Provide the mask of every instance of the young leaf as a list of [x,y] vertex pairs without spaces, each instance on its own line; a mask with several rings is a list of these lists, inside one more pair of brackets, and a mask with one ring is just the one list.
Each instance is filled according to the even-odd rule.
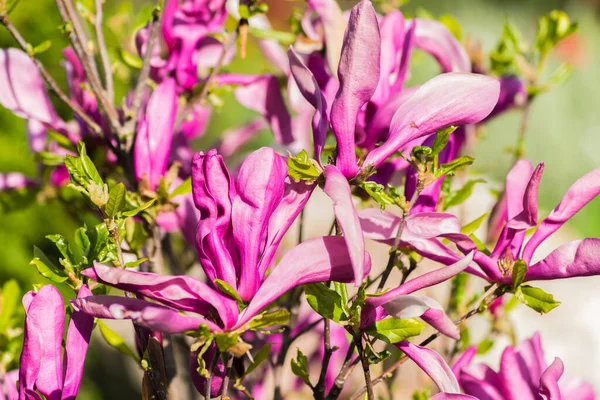
[[312,387],[309,376],[308,371],[308,361],[306,356],[302,353],[300,349],[297,349],[297,355],[296,360],[292,359],[291,362],[291,368],[293,373],[304,381],[304,383],[311,387]]
[[288,32],[269,29],[261,29],[251,26],[250,25],[249,31],[250,35],[258,39],[265,40],[273,40],[279,43],[284,46],[289,46],[293,44],[296,40],[296,36],[292,33]]
[[461,227],[461,233],[466,235],[470,235],[474,233],[481,225],[486,218],[487,218],[490,213],[488,212],[481,215],[481,216],[467,224]]
[[375,182],[369,181],[364,182],[360,183],[360,187],[364,189],[370,197],[378,203],[380,207],[383,211],[387,205],[391,205],[395,204],[395,199],[391,196],[386,193],[384,186]]
[[542,314],[546,314],[561,304],[560,302],[556,301],[552,295],[538,288],[527,285],[521,286],[515,291],[516,298],[524,304],[536,311]]
[[56,246],[60,252],[63,258],[74,263],[75,261],[72,253],[67,241],[62,235],[58,234],[54,234],[52,235],[47,235],[46,238],[53,242]]
[[515,291],[523,282],[525,276],[528,270],[527,264],[521,259],[515,262],[513,266],[512,273],[512,287]]
[[440,165],[438,169],[435,173],[435,177],[438,178],[444,175],[453,174],[472,164],[474,162],[474,158],[467,156],[462,156],[448,163]]
[[83,168],[89,178],[98,185],[103,185],[103,181],[91,159],[87,155],[85,145],[83,142],[78,142],[78,150]]
[[187,194],[192,192],[191,178],[188,178],[181,184],[169,194],[169,198],[171,199],[177,196]]
[[0,300],[0,332],[4,332],[8,328],[10,328],[10,321],[20,302],[21,295],[20,294],[20,288],[16,280],[12,279],[3,284]]
[[268,343],[260,349],[254,356],[254,360],[248,367],[240,379],[250,374],[267,359],[271,351],[272,343]]
[[128,217],[132,217],[147,209],[148,208],[153,205],[156,200],[157,199],[151,199],[151,200],[140,206],[132,210],[126,211],[122,213],[124,216]]
[[479,344],[477,348],[477,354],[482,355],[487,353],[492,348],[494,344],[494,340],[487,338],[482,340]]
[[264,313],[257,316],[253,318],[250,322],[250,329],[254,329],[254,330],[274,325],[279,325],[287,323],[290,315],[288,311],[284,309],[283,309],[270,313]]
[[225,282],[219,279],[215,279],[214,282],[217,286],[220,291],[235,300],[238,304],[238,305],[243,307],[246,305],[245,304],[236,290],[231,286]]
[[388,343],[396,343],[409,338],[420,334],[424,326],[424,324],[415,319],[405,319],[387,318],[377,322],[366,329],[366,332]]
[[235,334],[227,332],[222,332],[224,333],[219,333],[215,334],[215,342],[220,352],[225,352],[237,344],[239,340],[239,334]]
[[288,172],[289,176],[297,182],[302,180],[309,181],[314,181],[321,175],[321,171],[317,168],[316,164],[313,160],[309,158],[305,150],[303,150],[295,156],[289,156],[287,160]]
[[463,187],[456,191],[451,193],[450,196],[446,198],[443,209],[445,210],[451,207],[461,204],[468,199],[471,195],[476,184],[486,182],[482,179],[468,180]]
[[432,149],[432,155],[437,155],[444,149],[448,142],[451,134],[457,129],[457,126],[451,126],[444,129],[437,131],[435,139],[431,149]]
[[102,336],[109,345],[117,350],[123,354],[132,357],[138,364],[140,361],[137,355],[132,351],[119,334],[108,327],[105,323],[98,319],[97,322],[99,328]]
[[320,283],[316,283],[314,284],[309,284],[305,285],[306,299],[310,306],[319,314],[325,318],[332,320],[339,323],[345,315],[344,309],[346,304],[342,300],[342,296],[333,290]]
[[68,278],[65,274],[63,270],[58,269],[47,257],[40,249],[34,246],[34,257],[30,264],[35,266],[40,274],[46,278],[52,281],[57,283],[61,283],[65,282]]
[[126,195],[127,191],[123,183],[119,183],[111,188],[107,204],[105,206],[105,214],[112,218],[116,216],[120,212],[124,209],[126,202]]

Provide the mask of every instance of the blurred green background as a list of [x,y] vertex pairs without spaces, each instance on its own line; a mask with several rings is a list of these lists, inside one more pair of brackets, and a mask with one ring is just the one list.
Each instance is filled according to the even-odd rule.
[[[484,50],[487,54],[499,39],[505,17],[517,24],[529,40],[533,39],[537,17],[555,8],[562,8],[581,25],[577,35],[562,46],[550,62],[550,69],[561,62],[568,61],[576,65],[573,75],[566,83],[537,99],[532,108],[526,142],[527,156],[535,163],[545,160],[546,168],[541,187],[541,205],[545,211],[553,208],[573,181],[600,164],[596,151],[600,151],[600,136],[597,132],[600,121],[598,106],[600,102],[600,40],[600,2],[577,0],[411,0],[401,10],[412,14],[421,6],[435,15],[450,13],[462,24],[464,34],[481,41]],[[31,204],[23,209],[0,215],[0,284],[11,278],[18,279],[23,289],[42,279],[29,264],[34,244],[48,252],[53,252],[44,236],[53,233],[60,233],[71,239],[77,225],[58,201],[52,200],[43,205]],[[47,40],[52,40],[52,47],[39,57],[64,88],[65,78],[60,55],[68,41],[59,31],[59,16],[53,0],[36,0],[35,4],[22,0],[11,15],[13,21],[26,39],[35,46]],[[515,144],[522,113],[514,111],[494,120],[485,131],[475,155],[477,171],[501,181],[511,164],[512,156],[506,149]],[[91,347],[81,399],[105,398],[126,399],[138,397],[137,384],[128,381],[122,364],[111,362],[111,354],[99,354],[99,347]],[[0,172],[19,171],[32,176],[36,174],[36,166],[25,136],[25,121],[0,108]],[[115,50],[118,44],[116,35],[130,35],[124,44],[129,52],[134,52],[131,35],[148,14],[150,2],[106,0],[107,40]],[[226,98],[225,107],[215,112],[207,136],[197,143],[198,149],[206,149],[222,131],[252,117],[252,113],[239,107],[233,98]],[[595,200],[568,224],[570,228],[585,236],[600,236],[600,201]],[[269,16],[277,28],[282,29],[292,8],[304,6],[300,1],[272,0]],[[231,68],[243,71],[261,71],[269,67],[254,47],[246,60],[236,62]],[[418,81],[435,72],[431,64],[413,70],[413,78]],[[4,30],[0,28],[0,47],[14,46],[14,42]],[[130,76],[124,67],[118,74],[123,82],[117,92],[123,94]],[[60,103],[55,103],[60,113],[67,119],[69,113]],[[102,384],[114,379],[124,383],[118,386]],[[350,8],[355,1],[341,1],[343,8]],[[268,133],[259,140],[268,140]],[[114,59],[119,55],[113,51]]]

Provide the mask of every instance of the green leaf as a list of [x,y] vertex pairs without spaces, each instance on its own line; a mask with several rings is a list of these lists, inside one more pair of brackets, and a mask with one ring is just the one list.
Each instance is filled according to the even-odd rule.
[[102,336],[107,343],[108,344],[123,354],[132,357],[139,364],[140,360],[136,354],[130,348],[119,334],[108,327],[105,323],[98,319],[97,322],[99,328]]
[[515,291],[523,282],[525,276],[528,270],[527,265],[524,260],[520,259],[514,263],[512,270],[512,287]]
[[126,195],[127,191],[123,183],[119,183],[111,188],[108,201],[105,207],[105,213],[111,218],[116,216],[120,212],[124,209],[126,202]]
[[461,42],[462,36],[462,28],[460,24],[454,16],[448,14],[444,14],[439,17],[439,21],[448,28],[448,29],[457,40]]
[[470,332],[468,327],[464,327],[460,332],[459,346],[459,350],[462,351],[466,350],[471,344]]
[[303,380],[305,384],[312,387],[309,376],[308,371],[308,360],[306,356],[302,353],[300,349],[297,349],[297,356],[295,360],[293,358],[291,361],[291,366],[292,372]]
[[182,195],[187,194],[192,192],[192,190],[191,177],[187,179],[180,185],[169,194],[169,199]]
[[466,293],[466,286],[469,280],[470,276],[469,274],[462,272],[452,278],[451,283],[451,290],[450,303],[449,305],[451,310],[459,310],[463,303],[465,299]]
[[219,279],[214,279],[214,282],[220,291],[235,300],[238,304],[238,306],[240,306],[244,307],[245,305],[244,301],[242,299],[239,294],[234,288],[224,281]]
[[[76,246],[80,249],[84,256],[88,255],[91,244],[90,240],[87,234],[87,227],[80,227],[75,231],[74,242]],[[80,259],[76,261],[79,263],[83,260]]]
[[251,26],[250,25],[248,33],[254,37],[258,39],[265,40],[273,40],[284,46],[289,46],[295,43],[296,37],[293,33],[289,32],[275,30],[269,29],[261,29]]
[[494,344],[494,340],[487,338],[482,340],[479,344],[477,348],[477,354],[482,355],[487,353],[492,348]]
[[546,314],[561,304],[560,302],[556,301],[552,295],[538,288],[527,285],[518,287],[515,293],[516,298],[524,304],[536,311],[542,314]]
[[451,207],[461,204],[469,198],[472,194],[474,188],[476,184],[486,182],[482,179],[468,180],[463,187],[456,191],[451,193],[449,197],[445,200],[443,209],[445,210]]
[[82,186],[87,184],[87,177],[84,169],[83,164],[80,158],[69,155],[67,155],[65,159],[65,165],[67,169],[70,176],[72,182]]
[[44,277],[52,281],[57,283],[61,283],[65,282],[68,278],[65,274],[63,270],[58,269],[47,257],[40,249],[34,246],[34,257],[30,264],[35,266],[40,274]]
[[20,288],[16,280],[12,279],[3,284],[0,300],[0,332],[5,332],[7,328],[10,328],[11,319],[17,309],[20,302],[21,294]]
[[542,56],[542,58],[558,43],[573,33],[578,29],[578,24],[571,22],[568,14],[563,11],[557,10],[553,10],[549,14],[539,18],[538,23],[536,42],[535,46]]
[[143,65],[143,61],[141,58],[134,55],[122,49],[120,53],[122,61],[128,66],[132,68],[139,69],[141,69]]
[[235,334],[227,332],[221,333],[215,333],[215,342],[220,352],[225,352],[235,345],[239,342],[239,334]]
[[346,310],[349,297],[348,296],[348,292],[346,284],[339,282],[332,282],[333,290],[340,295],[341,299],[341,303],[344,310]]
[[346,304],[343,300],[342,296],[334,290],[328,288],[322,283],[306,284],[305,287],[306,299],[310,306],[319,314],[325,318],[338,322],[345,318],[345,312],[344,312]]
[[489,215],[489,212],[483,214],[479,217],[472,221],[461,227],[461,233],[466,235],[470,235],[474,233],[481,225]]
[[78,144],[78,150],[80,157],[81,162],[84,170],[92,181],[99,185],[103,185],[104,183],[96,168],[91,159],[87,155],[85,145],[81,140]]
[[249,9],[248,5],[244,4],[241,4],[238,9],[239,14],[241,18],[248,20],[251,18],[250,10]]
[[157,199],[151,199],[151,200],[140,206],[132,210],[129,210],[122,213],[124,216],[128,217],[132,217],[147,209],[148,208],[153,205],[156,200]]
[[38,45],[33,48],[33,54],[35,55],[40,54],[46,51],[51,47],[52,43],[50,40],[47,40]]
[[272,343],[268,343],[261,348],[258,352],[254,354],[254,360],[248,367],[241,378],[249,375],[250,374],[267,359],[271,351]]
[[360,325],[361,316],[362,308],[364,307],[367,296],[366,293],[366,283],[363,283],[359,288],[355,298],[350,307],[348,311],[350,318],[350,324],[354,329],[359,329]]
[[457,126],[451,126],[444,129],[437,131],[435,139],[431,149],[432,149],[432,155],[437,155],[444,149],[448,142],[451,134],[457,129]]
[[379,204],[380,209],[384,210],[387,205],[391,205],[396,204],[395,199],[390,195],[385,192],[385,187],[382,185],[375,182],[369,181],[364,181],[366,182],[361,182],[359,186],[364,189],[371,198]]
[[257,316],[253,318],[250,322],[250,329],[254,329],[254,330],[275,325],[281,325],[287,323],[289,320],[290,315],[288,311],[284,309],[283,309],[270,313],[264,313]]
[[140,251],[144,246],[149,235],[142,223],[138,222],[131,218],[126,220],[125,226],[126,228],[126,233],[125,238],[132,251],[136,252]]
[[409,338],[420,334],[424,326],[424,324],[415,319],[405,319],[387,318],[377,322],[366,329],[366,332],[388,343],[396,343]]
[[450,175],[454,174],[460,170],[470,165],[474,162],[474,158],[467,156],[462,156],[448,163],[440,165],[435,173],[435,177],[438,178],[444,175]]
[[48,136],[53,140],[60,146],[63,148],[68,149],[66,150],[76,151],[76,147],[74,145],[68,137],[55,131],[50,129],[49,131],[48,129]]
[[147,261],[148,261],[148,258],[140,258],[140,259],[133,261],[132,261],[125,263],[124,267],[129,269],[130,268],[134,268],[138,266]]
[[288,170],[288,175],[297,182],[302,180],[309,181],[315,181],[321,174],[321,172],[317,166],[315,161],[309,158],[306,151],[303,150],[295,156],[289,156],[287,160]]
[[68,243],[62,235],[58,234],[51,235],[47,235],[46,238],[53,242],[56,246],[60,252],[64,259],[75,263],[74,258]]

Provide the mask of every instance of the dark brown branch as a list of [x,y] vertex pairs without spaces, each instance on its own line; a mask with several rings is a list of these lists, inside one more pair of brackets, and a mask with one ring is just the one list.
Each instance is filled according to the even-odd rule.
[[105,84],[107,94],[110,101],[114,102],[114,84],[113,75],[105,39],[102,27],[103,21],[103,6],[104,0],[95,0],[96,7],[95,24],[96,37],[98,46],[98,49],[104,70]]

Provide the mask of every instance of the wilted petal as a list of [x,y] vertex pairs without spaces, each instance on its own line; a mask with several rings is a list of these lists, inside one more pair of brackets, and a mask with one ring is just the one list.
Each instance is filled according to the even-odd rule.
[[258,268],[259,256],[264,247],[264,242],[270,217],[277,206],[282,200],[284,192],[284,181],[287,175],[287,164],[285,158],[277,154],[270,148],[264,147],[249,155],[241,166],[237,180],[237,193],[232,206],[232,221],[234,229],[234,236],[240,259],[241,266],[238,291],[243,300],[249,301],[256,292],[260,279]]
[[380,61],[381,41],[377,16],[371,2],[364,0],[352,9],[345,35],[338,71],[338,77],[340,84],[335,100],[332,105],[331,114],[331,123],[337,142],[338,155],[336,163],[343,175],[349,178],[353,177],[357,171],[357,163],[355,151],[355,126],[358,113],[362,106],[370,100],[378,85],[380,73]]
[[412,21],[416,26],[414,44],[417,47],[432,55],[438,62],[442,68],[443,72],[471,72],[471,64],[470,59],[466,51],[444,24],[438,21],[431,19],[423,19],[419,18]]
[[269,221],[268,228],[268,235],[265,250],[261,257],[258,268],[261,279],[263,279],[267,270],[271,265],[278,247],[284,236],[306,204],[316,185],[314,184],[306,184],[304,181],[296,182],[288,177],[285,180],[285,191],[281,201],[273,212]]
[[504,351],[502,355],[498,377],[500,384],[500,389],[503,395],[506,400],[537,400],[532,390],[535,390],[529,384],[523,375],[519,365],[519,361],[517,355],[512,346],[508,346]]
[[54,110],[45,88],[44,81],[37,68],[28,55],[24,52],[15,48],[0,49],[0,103],[17,115],[23,118],[30,119],[34,119],[54,127],[61,124],[62,122]]
[[400,349],[428,375],[442,392],[451,393],[460,393],[460,389],[456,378],[449,367],[441,356],[436,352],[428,348],[415,345],[407,341],[404,341],[394,344]]
[[564,366],[560,358],[555,358],[552,364],[545,370],[540,379],[540,385],[539,394],[542,396],[544,400],[562,400],[561,391],[560,391],[558,382],[562,375],[564,371]]
[[325,185],[323,190],[333,201],[334,212],[338,224],[343,233],[349,249],[355,276],[355,282],[356,286],[360,286],[364,273],[364,260],[365,248],[364,239],[358,215],[352,199],[350,187],[347,180],[336,166],[330,165],[325,168]]
[[[64,368],[64,385],[62,395],[62,400],[74,400],[79,390],[84,368],[84,363],[94,323],[94,318],[81,312],[75,311],[72,315],[67,334],[65,345]],[[77,298],[92,296],[92,292],[84,284],[79,290]]]
[[549,280],[585,276],[591,276],[600,275],[600,239],[596,238],[589,238],[581,240],[573,241],[559,247],[542,260],[530,266],[525,278],[527,281],[536,280]]
[[138,181],[145,177],[150,185],[151,190],[155,188],[166,171],[170,151],[177,108],[177,95],[174,79],[168,79],[156,87],[147,104],[144,120],[140,125],[140,130],[137,136],[134,151],[134,162],[136,177]]
[[434,133],[438,130],[453,125],[461,125],[479,122],[489,114],[497,102],[499,91],[499,84],[495,79],[476,74],[458,73],[448,73],[434,77],[419,88],[415,94],[398,108],[391,123],[389,138],[383,145],[370,152],[363,163],[364,167],[372,165],[377,167],[396,151],[414,139]]
[[139,272],[131,270],[108,267],[96,262],[93,267],[82,272],[84,276],[125,291],[129,291],[157,301],[182,311],[190,311],[206,316],[216,309],[225,326],[231,326],[237,320],[238,310],[235,301],[217,292],[204,283],[188,276],[163,276],[156,274]]
[[60,400],[63,383],[62,346],[64,323],[64,304],[62,296],[54,286],[46,285],[41,288],[38,293],[29,292],[23,299],[26,312],[23,349],[21,354],[19,378],[20,384],[20,397],[25,397],[25,391],[36,389],[49,400]]
[[167,334],[175,334],[198,330],[201,324],[206,324],[211,331],[216,332],[222,331],[222,329],[214,323],[203,318],[183,315],[173,309],[139,299],[104,295],[75,299],[71,302],[75,310],[83,312],[96,318],[113,319],[131,319],[136,323],[151,330],[155,330]]
[[[353,281],[355,276],[351,267],[351,261],[347,245],[343,237],[337,236],[327,236],[313,239],[303,242],[284,255],[278,265],[262,284],[247,308],[243,311],[237,324],[238,327],[247,322],[265,307],[290,289],[297,286],[310,283],[335,281],[347,283]],[[371,265],[370,254],[364,252],[364,274],[368,275]]]
[[569,188],[561,201],[554,209],[547,218],[542,221],[529,241],[526,245],[523,252],[523,259],[529,263],[538,245],[560,228],[565,222],[571,218],[588,203],[600,193],[600,169],[596,169],[579,179]]
[[318,84],[312,73],[306,66],[290,46],[288,53],[290,68],[290,72],[294,78],[300,92],[305,99],[316,109],[312,120],[312,124],[314,143],[314,157],[320,164],[321,154],[322,150],[325,144],[329,123],[327,113],[327,103],[325,98],[322,94]]

